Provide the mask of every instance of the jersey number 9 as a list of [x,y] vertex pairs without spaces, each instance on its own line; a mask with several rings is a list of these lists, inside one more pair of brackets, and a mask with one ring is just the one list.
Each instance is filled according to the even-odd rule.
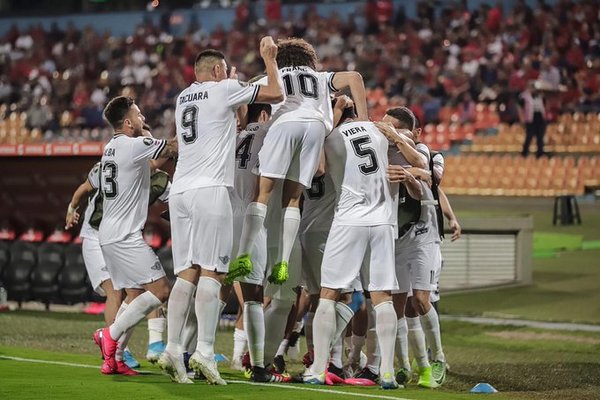
[[196,141],[197,137],[197,121],[198,109],[196,105],[192,105],[185,108],[182,114],[181,126],[189,130],[182,133],[182,139],[185,144],[190,144]]

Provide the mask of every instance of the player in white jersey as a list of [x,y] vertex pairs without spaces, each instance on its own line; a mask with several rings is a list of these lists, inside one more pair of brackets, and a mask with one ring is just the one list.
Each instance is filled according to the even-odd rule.
[[233,236],[232,210],[228,190],[234,184],[235,156],[236,112],[240,106],[254,102],[275,103],[282,101],[284,95],[276,63],[277,47],[269,36],[261,40],[260,52],[266,66],[267,85],[252,85],[228,78],[225,57],[220,51],[206,50],[198,54],[195,61],[195,73],[197,81],[181,92],[176,101],[176,127],[179,144],[179,156],[174,176],[169,207],[172,237],[174,269],[177,277],[168,306],[168,345],[158,363],[174,382],[191,383],[185,372],[181,334],[191,302],[192,294],[196,291],[195,311],[198,323],[197,349],[190,359],[190,366],[195,370],[204,374],[211,384],[227,384],[219,375],[214,358],[214,340],[222,303],[218,297],[224,276],[228,272]]
[[333,73],[316,71],[317,58],[314,48],[302,39],[288,39],[278,41],[279,52],[277,57],[286,92],[286,100],[274,110],[272,123],[259,156],[261,175],[258,194],[248,207],[237,257],[232,263],[230,273],[233,277],[246,274],[252,269],[250,254],[257,235],[264,223],[270,198],[277,180],[283,180],[282,212],[281,231],[277,261],[269,277],[271,283],[281,284],[288,279],[288,265],[291,252],[298,233],[300,221],[300,200],[304,189],[309,187],[318,167],[325,137],[333,128],[333,115],[330,100],[330,93],[349,87],[357,107],[359,120],[368,120],[364,85],[361,74],[354,72],[343,72]]
[[337,301],[342,289],[350,287],[354,280],[359,276],[365,255],[369,253],[369,270],[361,272],[369,275],[368,288],[375,306],[379,344],[382,356],[381,371],[381,387],[387,389],[398,388],[393,373],[393,357],[396,329],[396,317],[392,302],[391,291],[398,288],[394,270],[393,250],[394,246],[393,194],[386,176],[388,141],[373,122],[353,121],[354,109],[348,107],[348,113],[342,120],[342,124],[332,131],[325,141],[325,154],[327,161],[327,169],[330,173],[337,193],[337,204],[322,263],[320,302],[315,314],[313,331],[315,355],[314,363],[304,376],[304,382],[323,384],[332,341],[339,336],[353,315],[352,311],[345,303]]
[[117,348],[125,348],[129,336],[127,332],[150,312],[158,307],[169,297],[169,286],[161,265],[156,255],[143,239],[141,231],[146,221],[149,197],[151,168],[148,161],[162,157],[167,158],[176,155],[177,144],[175,140],[159,140],[148,137],[142,137],[144,117],[132,98],[121,96],[110,100],[104,111],[104,116],[115,132],[113,138],[105,147],[101,162],[101,176],[98,189],[102,191],[103,199],[103,215],[99,230],[99,240],[103,256],[107,265],[114,289],[125,289],[127,296],[122,306],[123,312],[118,315],[110,326],[96,332],[95,339],[100,346],[104,359],[101,371],[106,374],[119,373],[130,374],[122,360],[115,359]]

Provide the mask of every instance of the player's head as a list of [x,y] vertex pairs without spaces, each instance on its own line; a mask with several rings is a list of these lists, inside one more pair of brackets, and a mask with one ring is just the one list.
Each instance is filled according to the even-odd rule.
[[287,67],[295,67],[306,66],[315,69],[318,60],[316,52],[312,45],[311,45],[303,39],[295,38],[289,38],[287,39],[280,39],[277,43],[278,48],[277,59],[276,57],[277,63],[280,68]]
[[270,104],[253,103],[253,104],[248,105],[247,118],[248,116],[248,123],[256,123],[254,122],[262,123],[266,122],[270,119],[272,108]]
[[142,136],[145,119],[139,108],[133,99],[133,98],[125,96],[119,96],[114,98],[108,103],[103,112],[104,119],[110,124],[115,131],[124,133],[130,136]]
[[227,78],[227,65],[224,54],[218,50],[208,49],[199,53],[196,58],[194,66],[195,70],[196,79],[200,81],[208,81],[206,80],[220,81]]
[[384,117],[381,121],[390,123],[397,129],[406,129],[412,131],[415,129],[416,119],[415,115],[409,108],[405,107],[395,107],[387,110]]
[[422,127],[421,123],[419,119],[416,115],[414,115],[415,119],[415,128],[412,130],[413,134],[413,140],[418,142],[420,138],[422,131]]

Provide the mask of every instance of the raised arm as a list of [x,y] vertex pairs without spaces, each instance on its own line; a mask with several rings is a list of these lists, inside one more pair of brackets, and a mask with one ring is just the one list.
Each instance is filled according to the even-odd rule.
[[361,74],[355,71],[336,72],[332,80],[332,84],[336,90],[341,90],[345,88],[350,88],[352,99],[356,107],[358,120],[364,121],[368,121],[368,113],[365,88],[362,76]]
[[415,200],[421,200],[423,196],[423,192],[421,184],[418,181],[409,171],[401,166],[397,165],[389,165],[387,173],[388,179],[390,183],[400,183],[404,184],[407,189],[408,194]]
[[159,152],[158,160],[165,159],[173,158],[177,156],[178,152],[178,144],[177,139],[178,138],[175,137],[168,139],[166,145],[160,153]]
[[81,200],[89,195],[94,189],[87,178],[76,190],[73,194],[71,201],[68,206],[67,213],[65,219],[65,229],[69,229],[78,224],[80,215],[77,211],[80,205]]
[[280,76],[276,59],[278,49],[271,36],[266,36],[261,40],[260,47],[260,54],[264,61],[266,67],[267,83],[268,84],[260,86],[258,93],[254,102],[259,103],[276,104],[282,102],[284,99],[283,84]]
[[413,141],[406,136],[402,134],[403,130],[397,131],[394,127],[389,124],[381,122],[376,122],[375,124],[391,143],[393,143],[404,156],[411,166],[425,169],[428,168],[426,157],[418,151],[416,149]]

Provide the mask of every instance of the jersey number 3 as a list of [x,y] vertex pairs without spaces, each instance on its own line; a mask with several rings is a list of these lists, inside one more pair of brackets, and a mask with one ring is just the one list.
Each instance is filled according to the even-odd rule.
[[182,114],[181,126],[187,130],[182,133],[182,139],[185,144],[190,144],[196,141],[197,137],[197,124],[198,106],[192,105],[185,108]]
[[370,137],[366,136],[355,138],[350,141],[353,148],[354,152],[358,157],[363,158],[368,158],[369,162],[358,165],[360,171],[365,175],[371,174],[377,171],[379,167],[376,155],[374,150],[367,145],[372,142],[371,141]]
[[102,168],[104,181],[103,189],[104,197],[107,199],[112,199],[116,197],[118,193],[118,185],[116,180],[118,173],[118,168],[115,162],[109,161],[110,162],[105,162]]

